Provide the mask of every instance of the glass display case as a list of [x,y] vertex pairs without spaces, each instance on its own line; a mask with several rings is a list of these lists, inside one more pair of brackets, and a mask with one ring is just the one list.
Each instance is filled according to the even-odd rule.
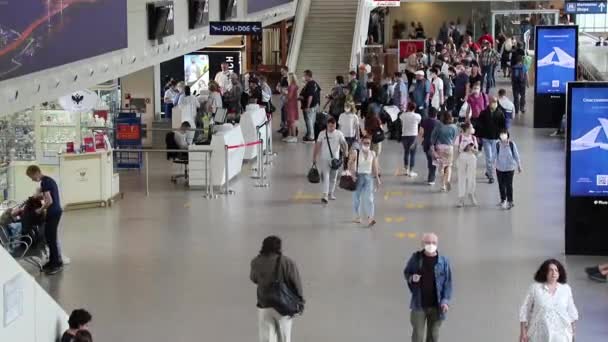
[[79,128],[80,126],[80,120],[76,120],[77,114],[58,109],[53,106],[45,106],[36,111],[39,117],[40,141],[40,148],[41,158],[55,158],[59,152],[65,150],[67,142],[73,142],[79,146],[80,136]]
[[0,118],[0,163],[7,163],[12,160],[19,161],[29,161],[36,160],[36,152],[35,147],[36,141],[35,126],[35,122],[33,114],[31,110],[27,110],[9,115]]

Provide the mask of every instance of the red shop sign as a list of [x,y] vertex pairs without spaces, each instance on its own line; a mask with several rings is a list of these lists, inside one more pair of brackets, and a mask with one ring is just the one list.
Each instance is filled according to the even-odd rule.
[[120,140],[140,140],[141,138],[140,125],[118,124],[117,127],[117,139]]
[[399,40],[399,46],[398,44],[399,53],[399,57],[400,61],[407,59],[410,55],[414,54],[420,51],[425,51],[425,40]]

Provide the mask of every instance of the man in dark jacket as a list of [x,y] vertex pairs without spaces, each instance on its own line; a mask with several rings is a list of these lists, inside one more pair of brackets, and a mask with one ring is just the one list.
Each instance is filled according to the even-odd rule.
[[499,138],[500,131],[506,129],[506,119],[504,113],[498,105],[497,97],[491,96],[489,102],[489,106],[480,113],[477,124],[477,136],[482,139],[483,147],[486,163],[486,172],[485,174],[490,184],[494,182],[494,164],[496,156],[495,146]]
[[[278,341],[290,341],[291,328],[292,324],[292,317],[288,316],[283,316],[268,304],[264,300],[263,296],[264,290],[276,279],[285,283],[291,290],[296,295],[304,302],[301,282],[298,269],[295,263],[289,258],[282,254],[282,242],[280,238],[275,236],[270,236],[264,239],[259,255],[252,260],[251,265],[250,280],[257,285],[257,300],[260,341],[271,341],[270,336],[278,336]],[[275,276],[275,269],[277,273]]]

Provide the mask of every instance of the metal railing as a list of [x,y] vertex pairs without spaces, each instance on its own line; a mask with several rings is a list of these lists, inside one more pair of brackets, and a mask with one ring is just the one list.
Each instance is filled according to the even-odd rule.
[[205,153],[205,173],[204,177],[205,181],[204,189],[205,193],[202,197],[209,199],[215,198],[213,186],[211,160],[213,150],[192,150],[170,149],[115,149],[114,152],[135,152],[144,154],[144,167],[145,173],[146,195],[148,197],[150,193],[149,186],[149,153]]

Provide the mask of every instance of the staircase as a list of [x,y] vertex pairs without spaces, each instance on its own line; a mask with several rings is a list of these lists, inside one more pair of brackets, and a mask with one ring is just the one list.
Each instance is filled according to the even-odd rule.
[[[318,82],[322,89],[322,96],[329,94],[334,84],[335,77],[340,74],[346,78],[349,68],[358,5],[359,1],[351,0],[311,0],[310,10],[305,23],[296,70],[298,78],[302,77],[304,70],[309,69],[313,72],[313,78]],[[322,105],[326,102],[322,99]]]

